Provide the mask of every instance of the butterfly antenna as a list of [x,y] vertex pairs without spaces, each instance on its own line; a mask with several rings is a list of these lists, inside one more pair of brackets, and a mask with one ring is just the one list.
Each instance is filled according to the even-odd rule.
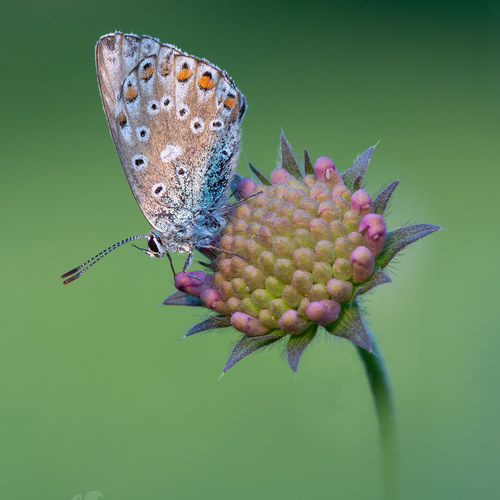
[[61,275],[61,279],[64,279],[63,284],[67,284],[77,279],[86,271],[104,257],[112,251],[121,246],[129,242],[134,240],[143,238],[147,238],[147,235],[141,235],[139,236],[135,236],[124,239],[114,244],[102,251],[97,254],[90,259],[79,266]]

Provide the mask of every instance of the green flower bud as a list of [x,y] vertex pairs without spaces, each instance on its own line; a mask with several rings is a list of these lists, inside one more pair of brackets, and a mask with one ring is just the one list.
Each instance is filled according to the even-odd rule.
[[275,297],[269,290],[263,288],[257,289],[253,291],[251,296],[255,303],[262,308],[268,308],[270,303]]
[[346,302],[351,298],[353,290],[353,286],[351,282],[347,281],[342,281],[334,278],[328,281],[327,285],[327,289],[333,299],[338,302]]
[[282,314],[289,309],[290,309],[290,306],[282,299],[278,298],[273,300],[270,304],[269,309],[271,313],[274,317],[281,317]]
[[309,292],[309,296],[308,297],[311,302],[316,301],[330,299],[330,295],[328,292],[326,285],[322,284],[315,284],[310,288]]
[[339,257],[335,261],[332,267],[332,270],[334,278],[345,281],[351,279],[352,275],[352,268],[351,264],[348,260]]
[[306,271],[311,272],[314,266],[315,258],[315,253],[313,249],[307,248],[300,248],[295,251],[293,257],[293,262],[297,269],[305,270]]
[[293,308],[297,308],[304,297],[294,286],[290,285],[285,285],[283,292],[283,300]]

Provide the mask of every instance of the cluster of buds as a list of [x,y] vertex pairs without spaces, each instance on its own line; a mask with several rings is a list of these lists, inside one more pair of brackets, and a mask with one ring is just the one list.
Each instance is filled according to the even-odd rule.
[[436,230],[438,226],[422,224],[400,228],[388,233],[383,215],[391,196],[399,181],[392,182],[373,199],[360,185],[374,149],[370,148],[358,157],[353,167],[340,174],[329,157],[320,157],[312,167],[307,150],[304,154],[303,172],[283,135],[281,141],[281,166],[273,171],[270,182],[250,164],[251,169],[260,181],[237,177],[234,183],[237,201],[218,243],[219,252],[210,262],[211,272],[178,273],[175,278],[176,293],[167,298],[164,303],[206,307],[216,313],[190,330],[187,335],[210,329],[232,326],[244,335],[228,358],[224,371],[255,350],[287,338],[287,359],[295,372],[302,354],[321,326],[333,335],[348,339],[366,350],[371,351],[370,336],[361,319],[357,299],[375,286],[391,281],[383,269],[402,248]]

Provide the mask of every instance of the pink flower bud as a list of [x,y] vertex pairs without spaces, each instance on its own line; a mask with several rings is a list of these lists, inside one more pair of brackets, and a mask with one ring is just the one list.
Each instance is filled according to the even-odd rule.
[[364,281],[368,279],[371,275],[373,273],[375,261],[374,257],[372,253],[367,247],[363,246],[359,246],[351,252],[350,260],[352,265],[353,271],[353,280],[356,284]]
[[184,292],[196,297],[199,297],[200,293],[204,290],[211,286],[213,282],[213,275],[208,275],[202,271],[194,271],[189,273],[191,275],[196,277],[196,279],[182,272],[176,273],[174,280],[175,287],[180,291]]
[[283,313],[278,321],[278,327],[287,333],[293,334],[297,334],[302,332],[307,326],[307,322],[302,319],[298,316],[297,311],[290,309]]
[[208,308],[217,312],[221,314],[228,315],[230,312],[228,307],[226,303],[220,296],[216,290],[211,288],[207,288],[200,293],[199,297],[203,304]]
[[285,183],[290,176],[286,170],[282,168],[274,169],[271,173],[271,180],[273,184],[276,184]]
[[345,201],[349,201],[351,196],[351,194],[348,188],[343,184],[338,184],[333,187],[332,192],[332,197],[340,197],[344,199]]
[[331,198],[331,194],[326,188],[319,184],[317,184],[311,188],[310,193],[311,198],[312,198],[316,200],[321,203],[322,202],[329,200]]
[[372,207],[372,201],[370,195],[365,190],[361,189],[353,193],[350,201],[351,205],[351,209],[361,215],[365,215],[372,212],[373,208]]
[[329,157],[324,156],[317,159],[314,168],[316,177],[319,181],[326,182],[331,185],[342,183],[342,178],[338,172],[333,161]]
[[365,231],[364,234],[366,245],[376,257],[379,255],[385,242],[386,232],[386,228],[384,220],[382,216],[377,214],[368,214],[363,217],[359,226],[359,231],[361,232]]
[[235,312],[231,317],[231,323],[234,328],[245,334],[249,336],[259,336],[264,335],[269,332],[269,328],[265,326],[257,319],[245,313],[239,312]]
[[240,196],[240,197],[245,198],[249,196],[254,193],[256,186],[254,182],[251,178],[245,178],[241,179],[237,186],[237,191]]
[[307,316],[314,322],[320,325],[324,326],[330,324],[338,318],[340,311],[340,305],[336,302],[332,300],[320,300],[322,301],[310,302],[306,310]]

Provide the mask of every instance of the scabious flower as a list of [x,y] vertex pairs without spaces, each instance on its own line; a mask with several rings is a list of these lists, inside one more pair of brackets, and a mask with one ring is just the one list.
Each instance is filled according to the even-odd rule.
[[361,317],[358,301],[363,294],[390,280],[384,269],[398,252],[411,243],[439,229],[436,225],[420,224],[403,227],[388,232],[383,216],[391,196],[399,181],[392,182],[373,199],[361,186],[364,174],[376,146],[370,148],[359,156],[352,167],[340,174],[329,157],[318,157],[313,168],[306,150],[302,168],[298,163],[286,139],[281,135],[281,165],[271,173],[271,182],[250,164],[259,182],[237,176],[234,183],[237,200],[230,212],[229,220],[218,242],[219,253],[207,252],[210,272],[177,273],[174,286],[179,290],[163,301],[167,305],[204,306],[214,313],[187,332],[186,336],[206,330],[231,326],[242,334],[225,365],[224,372],[252,352],[280,341],[286,342],[287,359],[292,370],[296,372],[301,355],[320,329],[349,340],[368,352],[372,352],[372,341]]

